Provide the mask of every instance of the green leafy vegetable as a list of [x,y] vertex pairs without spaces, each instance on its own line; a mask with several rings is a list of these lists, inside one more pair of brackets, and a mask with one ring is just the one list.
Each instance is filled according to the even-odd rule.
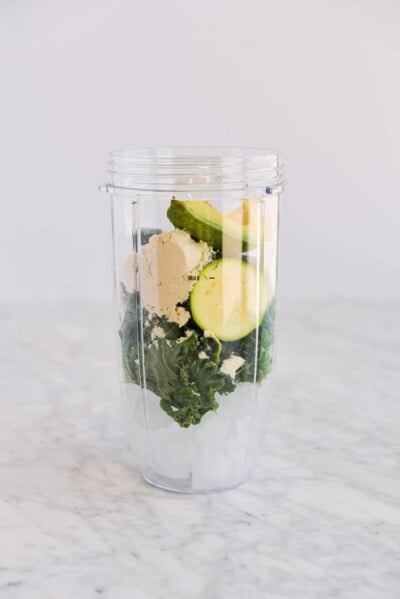
[[[198,424],[205,413],[218,407],[215,393],[226,394],[232,392],[235,386],[231,378],[219,371],[221,356],[221,343],[217,340],[204,335],[187,327],[179,328],[176,324],[168,322],[165,318],[154,316],[149,321],[147,312],[143,309],[143,347],[140,333],[141,313],[138,293],[129,296],[126,314],[120,332],[126,380],[144,387],[144,377],[146,387],[160,397],[160,406],[182,427]],[[164,330],[165,336],[152,339],[152,332],[158,327]],[[207,359],[199,359],[200,352],[205,352]],[[142,374],[144,369],[145,378]]]
[[254,382],[259,383],[263,381],[270,371],[272,362],[272,348],[274,329],[275,307],[274,301],[266,312],[260,326],[243,339],[233,342],[223,343],[223,359],[228,358],[232,353],[242,357],[245,361],[236,374],[235,383],[246,382]]
[[[120,331],[122,345],[123,361],[126,381],[134,383],[150,390],[160,398],[160,406],[167,413],[181,426],[185,428],[200,422],[205,413],[218,408],[216,393],[224,395],[231,393],[239,382],[261,382],[269,373],[271,366],[271,347],[273,338],[274,304],[267,310],[260,327],[241,340],[223,343],[212,337],[205,337],[200,329],[190,320],[186,326],[180,328],[177,324],[169,322],[165,317],[151,316],[144,308],[142,318],[139,293],[135,292],[129,295],[127,309]],[[236,374],[235,380],[219,370],[221,362],[233,354],[243,357],[245,361]],[[155,338],[154,333],[159,327],[165,336]],[[207,359],[201,359],[199,354],[206,355]],[[143,323],[143,341],[140,332]]]

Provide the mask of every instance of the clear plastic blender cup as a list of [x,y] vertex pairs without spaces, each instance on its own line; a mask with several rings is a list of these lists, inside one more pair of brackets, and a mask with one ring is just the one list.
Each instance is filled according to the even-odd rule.
[[114,259],[115,305],[122,387],[128,414],[129,435],[143,476],[149,483],[165,489],[187,493],[216,491],[237,486],[250,476],[261,450],[271,388],[276,297],[279,195],[282,189],[281,160],[279,153],[254,149],[226,148],[162,148],[112,152],[109,164],[109,182],[102,187],[111,197]]

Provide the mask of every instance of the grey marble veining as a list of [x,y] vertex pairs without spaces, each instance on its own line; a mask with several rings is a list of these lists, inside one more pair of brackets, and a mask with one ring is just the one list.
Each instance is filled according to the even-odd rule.
[[376,304],[333,301],[285,303],[281,311],[277,386],[270,412],[264,452],[254,479],[237,490],[206,496],[183,496],[162,492],[143,483],[126,448],[124,422],[120,409],[110,308],[93,305],[2,306],[1,310],[0,375],[0,595],[1,599],[81,599],[101,597],[112,599],[226,598],[311,599],[396,599],[400,597],[400,305]]

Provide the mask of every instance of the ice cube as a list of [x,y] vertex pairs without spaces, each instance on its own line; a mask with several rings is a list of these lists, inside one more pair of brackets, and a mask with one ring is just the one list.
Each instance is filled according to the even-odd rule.
[[161,428],[170,426],[174,422],[172,418],[161,408],[160,403],[160,398],[151,391],[146,389],[144,396],[144,400],[143,407],[145,410],[145,414],[147,414],[147,418],[148,426],[149,430]]
[[122,383],[123,411],[123,415],[125,420],[128,438],[131,447],[138,461],[141,460],[143,448],[145,443],[145,430],[143,425],[142,410],[142,396],[141,389],[137,386],[130,383]]
[[148,436],[149,449],[151,450],[154,463],[154,470],[158,473],[176,479],[183,478],[187,478],[191,472],[193,460],[195,454],[194,449],[194,437],[192,428],[186,429],[182,428],[170,418],[171,423],[169,427],[149,431]]
[[230,435],[227,439],[225,445],[226,450],[229,452],[233,464],[236,471],[243,469],[250,452],[255,443],[255,433],[254,420],[252,416],[247,416],[249,417],[234,420],[234,423]]
[[253,383],[241,383],[236,388],[234,392],[225,396],[219,396],[218,401],[221,407],[217,410],[222,414],[229,414],[234,418],[240,418],[248,416],[252,414],[255,408],[256,396],[259,392],[259,390],[254,388]]
[[237,478],[231,458],[227,450],[222,449],[217,453],[209,449],[205,449],[199,456],[194,465],[192,472],[192,485],[194,490],[211,490],[230,486],[236,484]]
[[205,414],[199,424],[194,426],[194,432],[196,443],[200,451],[205,447],[217,449],[223,445],[227,436],[229,435],[231,427],[231,420],[229,414],[224,414],[223,410],[219,409],[215,412],[211,411]]

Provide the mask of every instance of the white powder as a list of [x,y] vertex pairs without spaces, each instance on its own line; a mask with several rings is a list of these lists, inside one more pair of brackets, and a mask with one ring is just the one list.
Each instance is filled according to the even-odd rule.
[[163,338],[165,337],[165,333],[164,329],[158,326],[157,326],[153,328],[151,332],[151,339],[154,340],[157,338]]
[[224,374],[229,375],[233,379],[235,378],[236,372],[244,363],[245,361],[244,359],[238,356],[233,355],[223,361],[219,371]]
[[204,337],[212,338],[218,341],[218,340],[214,332],[210,330],[205,330],[204,333]]
[[118,277],[119,281],[123,284],[128,294],[138,289],[138,258],[136,253],[131,253],[126,259],[120,267],[118,271]]
[[168,320],[182,326],[190,319],[190,313],[178,304],[185,302],[188,298],[197,276],[204,266],[212,259],[213,251],[211,247],[203,241],[199,242],[194,241],[186,231],[176,229],[172,232],[165,232],[152,236],[147,244],[143,246],[142,255],[143,270],[142,275],[142,294],[144,306],[150,311],[160,316],[166,316]]
[[193,335],[193,330],[186,330],[184,336],[181,337],[177,339],[177,343],[181,343],[185,341]]

